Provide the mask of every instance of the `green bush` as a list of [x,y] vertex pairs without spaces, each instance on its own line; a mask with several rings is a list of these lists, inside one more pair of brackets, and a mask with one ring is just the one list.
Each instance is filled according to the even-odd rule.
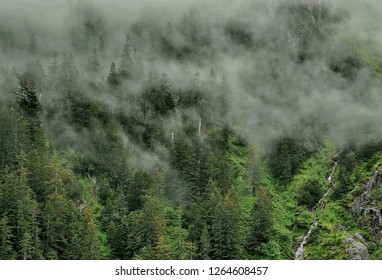
[[309,180],[303,184],[297,191],[296,198],[299,205],[304,205],[308,207],[309,209],[313,208],[323,195],[323,192],[319,182],[315,180]]

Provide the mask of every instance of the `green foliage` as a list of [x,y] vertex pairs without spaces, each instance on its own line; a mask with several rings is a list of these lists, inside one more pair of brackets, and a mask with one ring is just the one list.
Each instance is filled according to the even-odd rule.
[[370,259],[375,260],[381,260],[382,258],[382,249],[380,245],[375,243],[374,244],[370,244],[368,247],[369,252],[370,256]]
[[27,116],[33,119],[37,117],[37,115],[41,109],[41,105],[39,101],[38,100],[36,92],[36,86],[34,80],[31,80],[25,77],[21,77],[23,78],[19,78],[19,86],[16,92],[16,95],[18,102],[19,107],[23,110]]
[[[317,196],[311,196],[318,189],[314,188],[311,194],[309,190],[312,183],[318,188],[320,193],[323,194],[325,190],[325,187],[329,187],[327,181],[328,174],[332,164],[332,157],[335,151],[335,146],[330,142],[326,142],[325,145],[314,154],[308,160],[304,162],[298,174],[293,179],[288,188],[281,192],[269,179],[264,179],[263,175],[261,181],[267,185],[273,186],[270,190],[272,189],[274,214],[274,228],[276,229],[275,238],[282,249],[280,253],[285,257],[292,258],[293,254],[292,250],[298,241],[307,231],[313,220],[313,216],[304,204],[310,196],[310,205],[314,205],[314,201],[317,201]],[[304,206],[298,206],[298,199],[300,199]],[[307,188],[308,192],[304,194],[301,191]]]
[[285,137],[274,142],[272,150],[268,160],[269,162],[269,166],[273,176],[279,180],[283,184],[288,184],[292,179],[294,175],[296,175],[304,161],[307,159],[310,154],[310,151],[300,144],[300,140],[295,139],[291,137]]
[[[210,180],[207,187],[209,194],[207,204],[207,220],[210,225],[211,235],[210,243],[211,249],[210,255],[212,259],[240,259],[242,253],[241,250],[241,244],[242,244],[240,228],[240,209],[238,203],[237,192],[232,188],[223,196],[219,187],[214,181]],[[203,243],[203,251],[205,251],[207,246],[206,241],[202,239]]]
[[327,142],[324,147],[319,150],[310,158],[304,163],[298,175],[296,175],[293,181],[290,185],[290,190],[295,192],[299,188],[309,181],[314,181],[318,182],[321,187],[327,187],[327,179],[332,162],[332,157],[334,153],[335,149],[334,143]]
[[352,231],[357,230],[356,225],[351,215],[352,214],[342,207],[339,202],[328,202],[323,210],[320,211],[318,219],[319,219],[319,227],[313,231],[310,240],[310,242],[306,249],[306,255],[307,259],[318,259],[322,260],[333,259],[348,259],[349,257],[346,252],[346,238],[351,235]]
[[[380,258],[380,251],[374,242],[375,234],[370,226],[370,216],[357,217],[353,216],[350,208],[357,197],[358,197],[366,190],[361,186],[369,180],[373,170],[377,169],[381,161],[381,154],[377,152],[371,152],[375,147],[372,142],[369,147],[365,146],[356,150],[356,154],[352,149],[346,150],[339,156],[337,171],[334,176],[334,188],[329,200],[326,203],[325,208],[320,210],[318,217],[319,227],[315,229],[306,248],[306,258],[311,259],[348,259],[349,255],[346,252],[347,244],[345,240],[355,233],[360,233],[366,240],[365,245],[368,247],[371,260]],[[375,191],[370,195],[379,200],[379,192],[377,187]]]
[[[88,141],[92,148],[62,152],[46,141],[38,110],[31,114],[26,103],[16,99],[12,107],[4,114],[0,125],[5,133],[1,135],[0,151],[2,156],[0,164],[2,179],[0,183],[1,245],[5,253],[3,258],[34,259],[228,259],[257,258],[280,259],[291,258],[294,244],[309,226],[312,216],[305,207],[312,208],[323,193],[335,148],[330,142],[313,154],[294,137],[285,137],[274,143],[270,156],[266,159],[254,154],[251,147],[226,124],[217,123],[206,111],[214,100],[208,98],[199,82],[195,81],[192,90],[197,98],[186,106],[185,100],[176,98],[168,78],[164,74],[160,80],[153,76],[146,94],[133,101],[142,116],[126,117],[126,113],[115,113],[96,99],[74,94],[81,88],[74,90],[60,78],[60,71],[67,71],[67,79],[72,75],[70,63],[59,67],[56,54],[50,70],[51,79],[50,90],[65,89],[65,118],[78,132],[89,131],[94,137]],[[347,155],[340,159],[332,196],[341,199],[334,208],[329,202],[320,216],[322,230],[314,233],[307,250],[309,257],[314,253],[319,257],[344,258],[346,255],[324,254],[314,245],[323,242],[327,248],[345,237],[345,233],[338,233],[334,225],[342,225],[350,229],[358,227],[344,209],[358,193],[351,187],[370,174],[363,169],[382,165],[378,156],[364,163],[362,158],[370,158],[376,150],[371,148]],[[144,143],[141,147],[155,153],[159,144],[170,152],[161,154],[161,160],[168,160],[177,177],[177,187],[185,194],[178,206],[166,199],[172,196],[167,186],[172,179],[163,169],[147,170],[133,166],[129,150],[120,135],[121,131]],[[182,112],[182,125],[170,142],[162,122],[182,107],[195,108],[195,112]],[[107,82],[109,87],[118,86],[114,78],[121,77],[113,65]],[[119,94],[119,90],[109,90],[111,96]],[[129,131],[139,125],[145,130]],[[94,89],[94,95],[101,91],[101,87]],[[218,87],[208,90],[220,92]],[[203,124],[199,132],[198,121]],[[23,186],[16,190],[13,185]]]
[[300,205],[304,205],[308,207],[310,209],[312,209],[320,199],[324,193],[321,186],[319,182],[314,180],[309,180],[304,183],[297,191],[297,203]]
[[170,253],[169,245],[164,241],[165,231],[165,222],[161,200],[159,198],[147,196],[143,208],[139,210],[131,212],[124,220],[126,232],[124,233],[127,235],[123,237],[125,248],[123,248],[124,251],[123,258],[130,258],[134,257],[136,259],[146,258],[151,259],[159,259],[159,252],[165,252]]
[[195,253],[195,247],[193,243],[188,240],[189,231],[183,227],[184,219],[184,214],[185,208],[181,205],[177,207],[171,204],[164,208],[164,215],[166,222],[166,239],[171,247],[172,253],[172,258],[179,260],[194,259]]
[[308,229],[312,221],[312,215],[310,211],[305,207],[299,206],[295,211],[295,217],[294,226],[298,229]]
[[134,211],[142,208],[145,198],[149,193],[153,191],[155,183],[154,179],[150,175],[145,172],[141,171],[137,171],[131,181],[129,185],[126,192],[127,204],[130,211]]
[[211,238],[208,229],[207,225],[204,225],[203,229],[201,233],[200,240],[201,243],[200,254],[201,259],[206,260],[210,259],[211,249]]
[[307,247],[305,257],[306,259],[325,260],[334,260],[332,259],[340,260],[349,259],[346,253],[345,240],[345,235],[344,233],[333,230],[320,226],[312,232],[310,245]]
[[[327,181],[336,148],[333,143],[321,143],[323,137],[308,136],[294,128],[286,133],[274,130],[280,137],[272,140],[266,151],[256,142],[247,142],[232,124],[231,108],[238,89],[236,83],[231,91],[218,55],[208,27],[200,24],[194,10],[185,14],[177,25],[151,27],[142,22],[131,27],[132,37],[127,36],[120,58],[111,64],[109,72],[102,73],[102,65],[112,52],[107,48],[109,36],[100,17],[84,9],[84,20],[74,24],[71,36],[76,50],[89,56],[88,63],[77,68],[73,57],[55,52],[45,74],[36,37],[32,35],[28,48],[24,75],[18,75],[15,71],[0,67],[1,110],[0,115],[0,259],[244,259],[291,259],[299,241],[314,220],[311,210],[330,186]],[[375,232],[370,227],[370,217],[353,218],[349,206],[364,191],[362,187],[374,170],[382,170],[381,144],[378,139],[347,147],[340,153],[331,192],[318,212],[318,227],[313,231],[306,248],[306,257],[312,259],[347,259],[345,242],[349,235],[359,232],[367,239],[372,259],[380,258],[381,250],[377,247]],[[280,44],[272,40],[270,47],[261,36],[254,41],[254,31],[240,20],[234,20],[223,26],[222,32],[236,48],[256,53],[249,56],[257,60],[262,54],[281,53],[289,56],[285,61],[306,70],[320,52],[315,51],[333,31],[333,23],[339,20],[325,5],[285,4],[280,7],[291,48],[279,53]],[[382,71],[377,58],[355,42],[355,49],[335,57],[325,57],[323,70],[333,71],[342,76],[340,84],[354,81],[362,67],[369,66],[375,76]],[[157,53],[170,59],[168,66],[185,63],[189,74],[195,66],[199,70],[187,85],[169,68],[173,81],[164,73],[160,76],[156,71]],[[314,125],[314,135],[319,135],[327,129],[326,125],[309,116],[304,122]],[[270,93],[267,101],[281,106],[297,103],[288,94],[275,101]],[[370,193],[377,205],[381,204],[380,186]],[[252,72],[245,68],[239,74],[257,82]],[[0,31],[1,49],[11,48],[3,40],[7,33]],[[152,45],[143,46],[141,38],[150,37]],[[248,92],[258,94],[257,87],[250,86]],[[261,130],[251,133],[262,137]],[[223,53],[231,51],[223,46]]]
[[14,259],[15,257],[15,252],[13,248],[12,237],[12,230],[8,224],[8,220],[6,216],[4,216],[4,217],[0,219],[0,260],[10,259]]
[[110,70],[108,75],[107,80],[108,83],[111,88],[115,88],[119,85],[120,81],[119,80],[119,76],[116,70],[116,67],[114,61],[111,65]]
[[338,199],[342,198],[351,191],[354,187],[354,176],[351,176],[352,173],[357,166],[356,158],[354,152],[350,151],[352,152],[344,153],[340,156],[338,161],[339,165],[337,171],[335,175],[336,179],[336,183],[334,184],[333,191],[331,195],[334,199]]
[[[2,227],[2,247],[5,255],[1,258],[33,259],[88,259],[101,258],[99,229],[96,225],[98,222],[91,209],[94,204],[92,191],[85,182],[77,179],[71,170],[67,169],[64,159],[58,154],[47,150],[45,137],[36,112],[32,114],[28,107],[29,102],[24,103],[18,103],[19,112],[13,109],[9,110],[10,114],[2,120],[1,125],[9,132],[8,136],[1,138],[0,146],[5,149],[0,172],[2,176],[0,183],[0,212]],[[11,127],[6,125],[8,121],[16,126]]]
[[270,239],[272,231],[273,224],[272,211],[272,204],[270,195],[266,191],[261,185],[257,190],[255,196],[255,201],[253,205],[252,215],[253,215],[251,228],[251,232],[248,243],[248,251],[251,253],[258,251],[258,246],[261,246],[262,243],[267,243]]
[[161,115],[165,115],[174,110],[175,108],[175,104],[173,94],[172,94],[170,81],[165,73],[163,73],[160,79],[156,81],[156,78],[151,76],[151,80],[148,81],[149,84],[145,93],[143,102],[148,101],[148,107],[143,109],[147,115],[151,110]]
[[361,145],[356,148],[355,155],[357,161],[364,161],[372,158],[375,153],[380,152],[382,151],[382,142],[380,141],[375,140],[373,141],[369,141],[368,143]]

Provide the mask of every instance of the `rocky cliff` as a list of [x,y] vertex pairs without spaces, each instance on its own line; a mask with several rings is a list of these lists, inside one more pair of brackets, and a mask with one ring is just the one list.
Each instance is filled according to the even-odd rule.
[[364,192],[359,196],[355,199],[352,205],[352,212],[355,217],[358,217],[358,222],[366,223],[370,226],[377,237],[381,237],[382,235],[381,227],[382,223],[382,216],[381,212],[382,208],[382,173],[379,171],[375,171],[370,179],[367,183],[363,185]]

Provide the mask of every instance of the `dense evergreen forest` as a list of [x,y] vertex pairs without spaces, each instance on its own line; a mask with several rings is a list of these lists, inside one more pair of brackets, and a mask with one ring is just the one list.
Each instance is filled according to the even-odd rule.
[[373,12],[367,20],[362,12],[380,10],[380,5],[368,0],[354,7],[354,1],[231,1],[190,2],[186,4],[143,1],[139,4],[116,1],[106,5],[106,1],[77,4],[22,0],[16,3],[6,0],[0,16],[0,259],[357,259],[382,259],[382,132],[380,123],[382,115],[382,53]]

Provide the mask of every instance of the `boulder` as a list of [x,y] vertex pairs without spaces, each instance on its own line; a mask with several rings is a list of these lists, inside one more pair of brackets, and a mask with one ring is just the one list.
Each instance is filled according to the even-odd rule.
[[358,233],[356,233],[356,234],[346,239],[346,242],[349,246],[346,250],[351,260],[370,260],[367,246],[363,243],[361,242],[365,242],[364,238]]

